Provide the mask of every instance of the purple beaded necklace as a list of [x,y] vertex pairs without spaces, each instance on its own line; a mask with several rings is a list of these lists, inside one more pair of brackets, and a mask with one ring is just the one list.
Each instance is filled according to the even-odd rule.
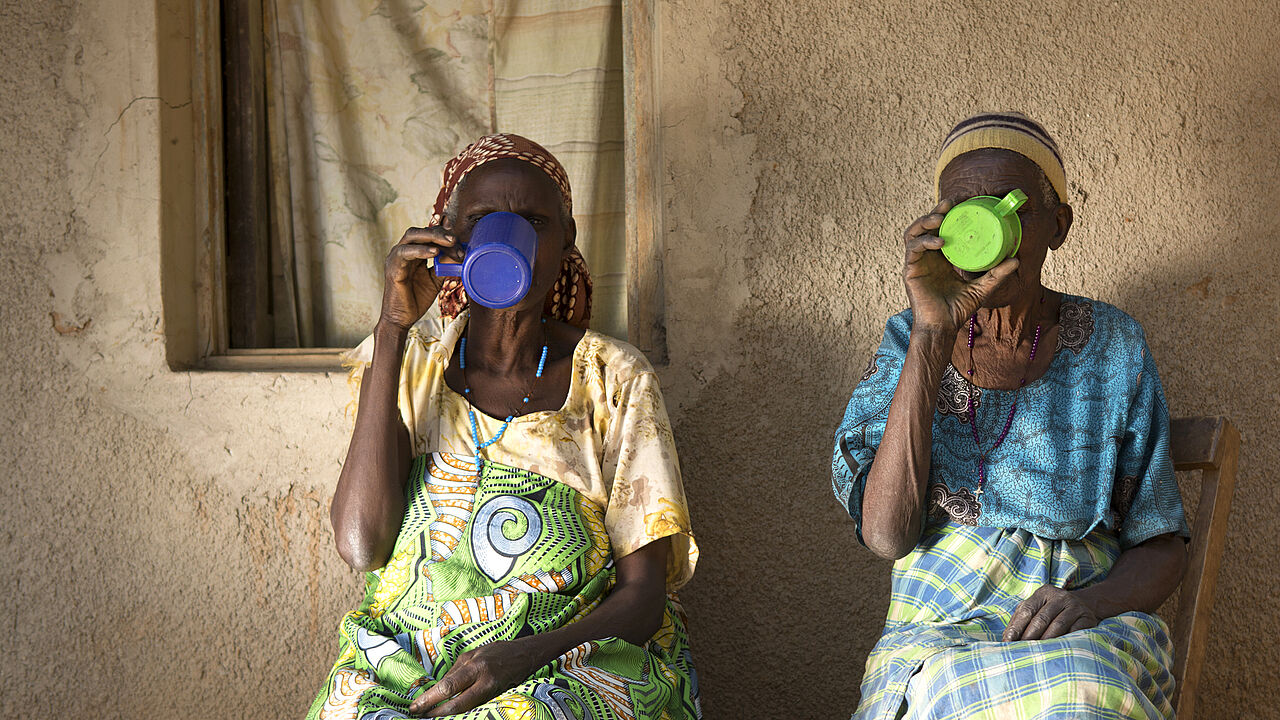
[[[1016,411],[1021,390],[1026,384],[1029,372],[1034,362],[1041,334],[1041,324],[1037,323],[1028,362],[1002,430],[992,447],[984,452],[979,436],[976,421],[974,398],[976,393],[971,390],[967,397],[967,405],[969,421],[974,441],[979,453],[978,466],[979,476],[976,493],[979,497],[983,494],[986,475],[985,470],[988,457],[998,449],[1008,435]],[[976,312],[969,317],[968,330],[969,368],[967,372],[971,386],[974,373],[973,353],[976,318]],[[1045,301],[1043,292],[1040,301],[1041,306]]]

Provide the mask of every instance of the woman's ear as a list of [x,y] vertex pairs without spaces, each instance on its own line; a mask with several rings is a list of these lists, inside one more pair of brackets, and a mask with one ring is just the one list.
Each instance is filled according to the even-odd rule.
[[1070,205],[1063,203],[1058,205],[1055,215],[1056,227],[1055,232],[1050,240],[1049,245],[1050,249],[1057,251],[1062,246],[1066,239],[1074,218],[1073,211]]
[[565,235],[566,241],[564,247],[566,251],[576,243],[576,221],[570,216],[565,231]]

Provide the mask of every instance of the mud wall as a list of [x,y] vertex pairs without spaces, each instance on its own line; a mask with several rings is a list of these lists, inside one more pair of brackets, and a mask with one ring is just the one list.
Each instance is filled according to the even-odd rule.
[[[662,4],[662,91],[669,365],[662,370],[704,558],[687,598],[708,717],[842,717],[853,711],[864,656],[876,638],[887,600],[888,566],[859,548],[829,489],[830,438],[846,399],[888,317],[905,303],[899,276],[901,227],[930,206],[931,153],[951,122],[977,109],[1020,108],[1050,127],[1063,147],[1077,219],[1070,239],[1047,265],[1050,285],[1117,304],[1144,323],[1175,415],[1226,413],[1243,429],[1245,444],[1201,701],[1217,717],[1259,717],[1276,702],[1280,648],[1271,638],[1280,600],[1279,494],[1266,469],[1280,464],[1275,428],[1280,369],[1275,340],[1280,303],[1274,229],[1280,224],[1279,48],[1245,40],[1280,19],[1273,2],[1056,2],[1036,10],[975,1],[945,9],[913,3],[674,1]],[[191,290],[174,270],[190,254],[190,199],[178,183],[190,172],[189,11],[176,2],[12,1],[0,5],[0,148],[0,333],[9,362],[0,384],[8,430],[0,440],[0,466],[10,469],[0,505],[0,558],[10,662],[0,678],[0,715],[300,717],[333,657],[335,620],[358,600],[359,582],[333,552],[326,508],[349,433],[347,384],[341,374],[174,372],[165,360],[165,341],[191,343],[191,329],[171,319]]]

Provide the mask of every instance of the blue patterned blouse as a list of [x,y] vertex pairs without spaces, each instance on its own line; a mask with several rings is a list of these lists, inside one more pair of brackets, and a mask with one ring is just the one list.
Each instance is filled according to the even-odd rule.
[[[974,387],[950,363],[943,374],[934,421],[929,496],[929,519],[981,526],[1024,529],[1049,539],[1082,539],[1098,526],[1114,532],[1123,550],[1166,532],[1189,536],[1169,452],[1168,410],[1156,368],[1139,323],[1112,305],[1064,294],[1059,315],[1060,331],[1054,358],[1046,374],[1017,392]],[[832,465],[834,494],[856,522],[860,542],[863,492],[866,478],[884,432],[889,408],[907,349],[912,317],[909,309],[889,319],[882,343],[853,393],[837,435]],[[972,395],[979,436],[988,449],[1000,434],[1016,395],[1018,407],[1006,440],[988,457],[983,494],[976,495],[979,453],[969,426],[968,403]]]

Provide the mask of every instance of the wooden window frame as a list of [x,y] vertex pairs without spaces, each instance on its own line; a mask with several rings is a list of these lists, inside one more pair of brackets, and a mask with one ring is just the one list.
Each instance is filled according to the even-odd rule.
[[[195,206],[196,214],[195,291],[197,346],[196,368],[233,371],[340,371],[340,355],[347,348],[239,349],[230,347],[226,247],[226,211],[223,104],[220,0],[194,0],[195,19],[192,86],[195,147]],[[655,0],[622,0],[625,137],[625,242],[627,289],[628,341],[642,351],[656,367],[667,364],[664,303],[661,177],[662,162],[659,114],[659,8]]]
[[623,43],[625,167],[625,223],[628,341],[645,354],[654,366],[664,366],[668,363],[665,316],[665,294],[663,265],[664,245],[661,183],[663,159],[660,127],[660,9],[656,0],[623,0]]

